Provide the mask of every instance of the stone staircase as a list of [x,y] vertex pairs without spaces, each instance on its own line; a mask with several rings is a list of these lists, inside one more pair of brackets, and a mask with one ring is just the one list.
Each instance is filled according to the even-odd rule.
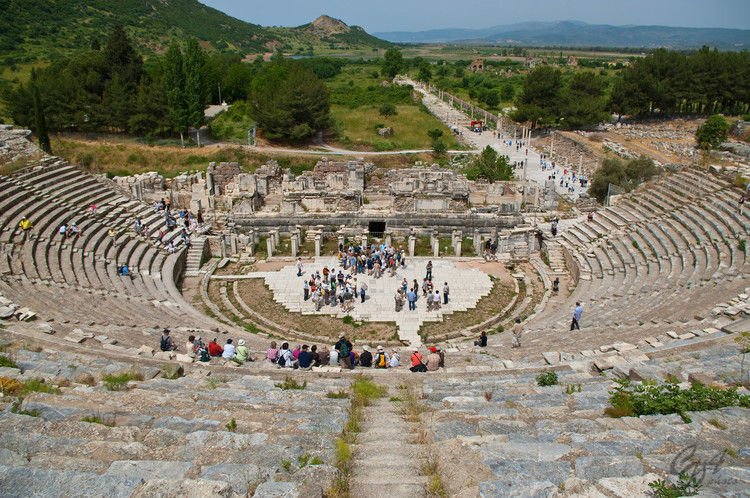
[[206,243],[207,245],[207,238],[202,236],[197,236],[192,238],[190,248],[188,249],[185,270],[185,277],[192,277],[199,276],[202,274],[200,270]]
[[551,271],[551,275],[556,276],[567,275],[562,246],[557,241],[546,241],[545,243],[547,250],[547,257]]

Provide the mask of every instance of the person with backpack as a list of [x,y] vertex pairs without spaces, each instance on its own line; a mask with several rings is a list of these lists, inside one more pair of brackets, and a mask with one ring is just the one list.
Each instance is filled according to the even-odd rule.
[[297,360],[294,359],[292,352],[289,348],[289,344],[285,341],[280,348],[277,363],[280,368],[295,368],[297,364]]
[[346,339],[344,332],[341,332],[338,341],[333,348],[338,352],[338,356],[339,364],[346,368],[352,369],[353,367],[351,363],[349,352],[350,353],[352,349],[352,343]]
[[359,357],[359,362],[362,367],[368,368],[372,366],[373,357],[369,350],[367,346],[363,346],[363,351]]
[[161,338],[160,343],[160,347],[161,351],[173,351],[177,350],[177,346],[169,335],[170,333],[169,329],[164,329]]
[[424,364],[422,360],[422,355],[416,347],[415,347],[411,356],[411,363],[412,365],[410,369],[411,372],[423,372],[427,371],[427,367]]
[[377,352],[374,361],[374,366],[377,368],[384,368],[382,369],[388,368],[389,364],[389,359],[388,355],[384,352],[382,344],[377,347]]

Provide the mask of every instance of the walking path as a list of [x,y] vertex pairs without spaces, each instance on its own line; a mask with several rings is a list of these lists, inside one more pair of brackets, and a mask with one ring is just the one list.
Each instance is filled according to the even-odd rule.
[[370,406],[365,407],[365,419],[362,429],[357,438],[352,464],[352,483],[351,496],[378,498],[384,496],[420,497],[425,495],[426,476],[420,475],[420,464],[425,452],[421,445],[411,443],[408,438],[413,437],[410,433],[415,423],[406,422],[397,411],[403,403],[390,401],[387,397],[376,399]]
[[[489,145],[501,155],[507,156],[512,164],[527,161],[525,172],[519,168],[515,173],[519,181],[525,179],[535,182],[542,188],[552,173],[550,166],[543,170],[539,151],[532,147],[522,147],[516,151],[516,143],[512,131],[507,130],[498,137],[494,137],[491,131],[480,133],[473,132],[466,128],[472,118],[449,104],[430,92],[422,85],[407,78],[403,78],[400,82],[414,86],[415,90],[423,95],[423,103],[434,115],[446,125],[457,127],[459,136],[462,142],[470,144],[479,151]],[[559,180],[563,174],[563,169],[557,166],[557,180],[555,184],[557,193],[576,200],[582,191],[580,185],[575,186],[573,194],[569,193],[566,188],[559,185]],[[509,145],[503,141],[512,141],[513,145]],[[519,133],[516,137],[517,140],[521,138]]]
[[[311,264],[305,264],[302,278],[296,276],[296,267],[293,263],[278,271],[266,272],[256,272],[245,275],[213,277],[219,279],[263,278],[274,295],[274,300],[292,312],[300,312],[304,315],[325,314],[343,317],[349,315],[357,320],[394,322],[398,325],[399,339],[408,340],[411,346],[421,347],[419,328],[426,321],[441,321],[443,315],[474,308],[479,300],[492,290],[492,282],[488,275],[474,268],[460,268],[451,260],[433,259],[433,284],[441,295],[441,308],[436,311],[426,311],[426,298],[419,294],[416,311],[409,311],[406,302],[400,312],[395,312],[394,294],[405,277],[411,289],[414,279],[421,285],[426,273],[427,258],[409,258],[406,268],[399,268],[393,278],[385,271],[379,280],[365,274],[356,275],[359,284],[366,283],[368,287],[364,304],[357,296],[352,312],[346,313],[336,301],[316,311],[312,300],[304,301],[303,282],[313,273],[326,267],[338,270],[339,264],[336,257],[319,257]],[[445,306],[442,295],[444,282],[448,282],[450,288],[449,303]]]

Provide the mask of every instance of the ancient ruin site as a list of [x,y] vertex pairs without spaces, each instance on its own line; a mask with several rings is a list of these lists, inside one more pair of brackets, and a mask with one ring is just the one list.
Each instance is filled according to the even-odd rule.
[[[693,44],[723,30],[637,31],[638,48],[601,45],[594,25],[532,25],[467,42],[469,34],[388,32],[388,41],[326,15],[292,28],[244,22],[193,1],[82,4],[56,1],[53,16],[35,1],[0,14],[0,45],[9,50],[0,69],[0,163],[0,497],[611,497],[750,497],[750,206],[750,53],[743,49],[748,29],[705,40],[723,51]],[[638,26],[611,26],[620,40]]]

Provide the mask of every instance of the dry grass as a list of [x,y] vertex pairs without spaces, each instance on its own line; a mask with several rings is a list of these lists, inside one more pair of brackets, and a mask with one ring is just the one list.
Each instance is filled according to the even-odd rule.
[[247,305],[261,315],[267,317],[283,327],[314,335],[336,338],[340,332],[345,332],[350,339],[365,339],[375,341],[386,341],[396,333],[396,325],[391,322],[372,322],[360,325],[356,323],[345,323],[342,319],[323,315],[306,315],[290,312],[273,300],[272,292],[265,285],[262,279],[251,279],[242,281],[238,285],[238,292]]

